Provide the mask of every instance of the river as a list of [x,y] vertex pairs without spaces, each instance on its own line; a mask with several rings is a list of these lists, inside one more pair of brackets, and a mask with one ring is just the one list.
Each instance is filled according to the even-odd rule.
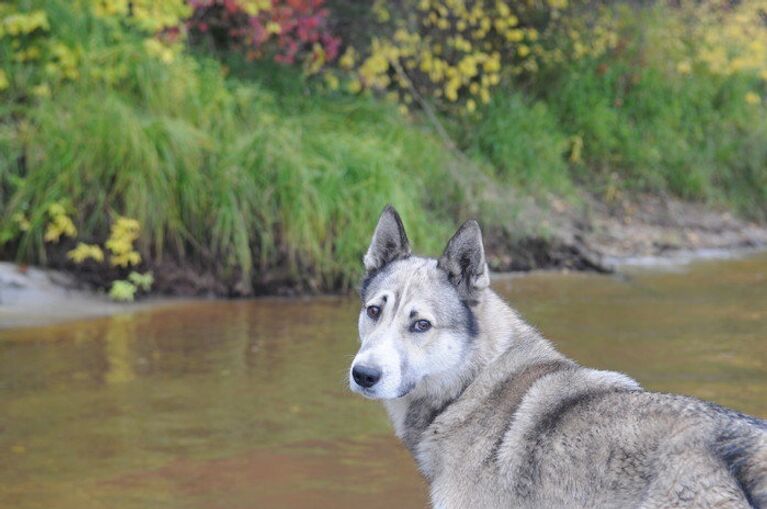
[[[427,506],[427,492],[409,455],[394,438],[382,407],[350,393],[346,386],[347,368],[357,348],[356,320],[360,302],[354,297],[322,297],[318,298],[196,302],[118,316],[48,326],[0,330],[0,507],[31,508],[346,508],[421,508]],[[584,365],[624,371],[650,390],[691,394],[765,419],[767,406],[767,254],[740,259],[702,262],[670,269],[627,269],[624,276],[551,273],[496,277],[493,286],[564,352]]]

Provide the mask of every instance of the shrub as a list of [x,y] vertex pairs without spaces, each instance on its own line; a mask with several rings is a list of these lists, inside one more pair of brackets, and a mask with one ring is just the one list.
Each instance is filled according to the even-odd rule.
[[[163,2],[118,0],[93,0],[77,2],[76,7],[62,0],[16,0],[0,6],[0,93],[7,108],[11,109],[37,99],[50,97],[59,86],[78,81],[85,81],[100,85],[111,86],[135,77],[130,75],[132,63],[141,60],[157,60],[169,64],[181,50],[177,31],[173,29],[188,12],[184,0],[168,0]],[[167,28],[162,37],[155,37],[158,31]]]
[[564,13],[567,6],[567,0],[549,0],[545,2],[517,2],[506,0],[406,0],[391,2],[376,0],[372,8],[377,24],[368,30],[374,34],[363,47],[347,47],[339,62],[342,68],[353,70],[355,76],[347,86],[353,92],[366,88],[376,90],[392,90],[404,104],[411,105],[422,99],[434,100],[445,110],[474,112],[478,106],[489,102],[492,90],[501,82],[503,75],[517,75],[538,70],[538,57],[542,54],[541,35],[550,29]]
[[189,0],[194,12],[187,24],[194,43],[205,43],[219,50],[244,50],[251,60],[267,55],[279,62],[289,64],[303,62],[307,71],[314,73],[337,57],[340,40],[330,32],[328,24],[328,10],[324,8],[324,0]]
[[[0,161],[10,162],[0,170],[3,217],[19,217],[18,227],[3,221],[2,250],[28,262],[49,261],[58,266],[73,266],[66,256],[82,242],[93,246],[108,237],[112,218],[123,215],[136,219],[142,226],[135,243],[137,252],[160,280],[164,259],[186,267],[206,267],[235,291],[245,294],[283,284],[319,289],[348,287],[356,281],[360,241],[369,235],[368,218],[375,218],[387,201],[396,202],[408,219],[409,230],[422,247],[436,251],[434,229],[447,236],[447,217],[426,207],[455,193],[454,182],[441,174],[447,159],[441,144],[429,135],[403,122],[396,112],[371,100],[292,96],[279,97],[256,84],[226,77],[218,62],[181,53],[168,62],[158,58],[132,57],[144,47],[139,43],[111,53],[118,60],[108,66],[125,65],[122,79],[112,82],[84,78],[59,84],[50,96],[24,104],[24,116],[17,128],[0,130]],[[77,239],[64,238],[56,248],[44,242],[51,203],[67,202],[66,210],[77,230]],[[95,44],[95,33],[82,33],[84,45]],[[51,33],[60,29],[51,16]]]

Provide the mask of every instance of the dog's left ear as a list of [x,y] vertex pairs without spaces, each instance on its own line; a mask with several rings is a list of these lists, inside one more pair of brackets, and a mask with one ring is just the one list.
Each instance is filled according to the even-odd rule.
[[443,254],[438,261],[438,267],[447,273],[449,281],[455,286],[462,298],[469,300],[474,300],[478,293],[489,286],[489,270],[486,262],[480,227],[476,220],[467,220],[448,242]]
[[381,213],[369,247],[363,259],[364,267],[368,273],[372,272],[397,259],[405,258],[410,255],[411,251],[408,239],[401,219],[398,213],[391,205],[387,205]]

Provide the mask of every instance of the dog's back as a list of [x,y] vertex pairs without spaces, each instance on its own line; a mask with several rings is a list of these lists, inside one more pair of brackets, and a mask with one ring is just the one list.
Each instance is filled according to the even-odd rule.
[[414,450],[428,479],[432,479],[432,495],[436,507],[767,507],[767,423],[688,397],[646,392],[621,374],[585,369],[567,361],[551,361],[514,370],[499,380],[496,363],[487,367],[496,383],[487,384],[480,373],[476,391],[473,385],[421,432]]

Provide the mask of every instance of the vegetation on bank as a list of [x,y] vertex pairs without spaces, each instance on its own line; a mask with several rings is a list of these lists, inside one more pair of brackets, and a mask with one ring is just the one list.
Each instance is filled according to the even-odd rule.
[[[436,253],[456,221],[475,214],[488,229],[512,239],[548,233],[520,213],[526,196],[544,205],[551,196],[576,202],[582,189],[608,202],[639,192],[657,192],[724,205],[752,219],[767,220],[767,34],[764,2],[743,2],[736,7],[710,3],[705,9],[661,4],[643,8],[619,5],[596,11],[582,4],[472,1],[374,2],[368,10],[338,2],[135,1],[132,12],[120,0],[79,2],[19,0],[0,7],[0,256],[78,270],[101,285],[117,280],[137,287],[139,273],[153,270],[158,281],[179,268],[214,277],[216,292],[245,295],[287,286],[311,290],[343,289],[356,283],[360,257],[378,212],[388,201],[397,205],[419,250]],[[128,251],[138,254],[117,265],[103,258],[115,224],[126,218],[138,222]]]

